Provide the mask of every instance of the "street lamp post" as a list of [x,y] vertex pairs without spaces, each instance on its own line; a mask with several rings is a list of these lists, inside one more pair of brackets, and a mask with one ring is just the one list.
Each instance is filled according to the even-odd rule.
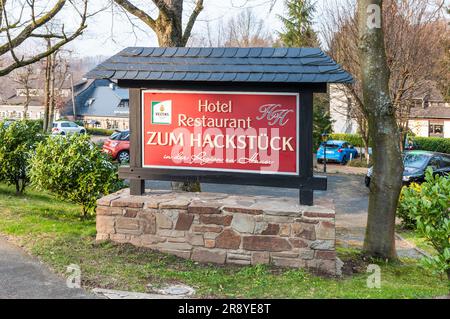
[[328,136],[327,132],[325,132],[321,134],[323,143],[324,155],[324,161],[323,172],[326,173],[327,171],[327,165],[326,150],[326,146],[328,138]]

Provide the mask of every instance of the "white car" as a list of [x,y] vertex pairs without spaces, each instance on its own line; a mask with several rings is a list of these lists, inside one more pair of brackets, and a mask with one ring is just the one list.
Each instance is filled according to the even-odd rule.
[[77,133],[83,134],[86,133],[86,129],[82,126],[70,121],[59,121],[57,122],[53,122],[52,133],[52,134],[59,135],[67,135]]

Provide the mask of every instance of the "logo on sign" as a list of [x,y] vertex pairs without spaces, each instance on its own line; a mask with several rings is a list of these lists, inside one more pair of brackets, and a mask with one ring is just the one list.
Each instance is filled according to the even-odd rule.
[[151,123],[154,124],[163,124],[170,125],[172,122],[172,102],[171,100],[167,100],[165,101],[152,101],[151,104],[152,113]]

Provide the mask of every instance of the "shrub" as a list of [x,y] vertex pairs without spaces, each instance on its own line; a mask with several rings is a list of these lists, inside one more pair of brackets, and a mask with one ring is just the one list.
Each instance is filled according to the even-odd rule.
[[122,182],[118,179],[117,172],[117,167],[109,161],[106,155],[90,141],[89,136],[85,135],[75,134],[69,137],[61,136],[52,136],[37,146],[36,153],[31,162],[31,178],[32,182],[36,187],[50,191],[59,197],[82,205],[83,218],[95,211],[96,204],[96,200],[100,197],[116,190],[122,186]]
[[397,215],[401,220],[401,224],[402,228],[409,229],[415,229],[416,225],[415,218],[410,213],[410,209],[414,202],[416,198],[421,196],[421,185],[416,183],[412,183],[408,186],[403,186],[399,199],[399,204],[397,210]]
[[413,140],[416,144],[418,149],[422,150],[438,152],[450,154],[450,138],[428,137],[414,137]]
[[42,131],[41,122],[37,121],[23,120],[11,122],[7,127],[4,122],[0,122],[0,180],[4,181],[9,185],[14,185],[16,189],[16,194],[20,194],[24,192],[25,188],[29,182],[28,168],[29,162],[34,152],[36,146],[38,142],[44,139],[44,135]]
[[419,191],[414,187],[405,188],[403,192],[403,198],[400,205],[408,214],[410,218],[415,220],[417,231],[437,250],[437,255],[424,259],[425,265],[432,268],[436,271],[442,273],[446,273],[450,281],[450,179],[448,176],[444,177],[434,176],[432,170],[428,169],[426,173],[426,181],[421,186]]
[[109,136],[113,134],[116,131],[112,130],[99,128],[86,128],[87,133],[93,135]]

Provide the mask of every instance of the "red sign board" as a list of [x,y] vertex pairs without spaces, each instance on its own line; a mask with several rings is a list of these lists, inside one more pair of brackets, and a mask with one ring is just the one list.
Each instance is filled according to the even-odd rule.
[[203,170],[271,174],[298,175],[298,133],[299,95],[295,93],[210,92],[145,90],[142,94],[143,167],[153,168]]

